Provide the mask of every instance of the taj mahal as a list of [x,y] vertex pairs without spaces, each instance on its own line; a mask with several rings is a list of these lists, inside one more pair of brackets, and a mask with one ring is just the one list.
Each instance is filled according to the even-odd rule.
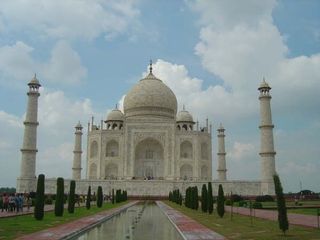
[[[76,193],[85,194],[89,185],[94,189],[101,185],[105,194],[114,189],[126,189],[129,196],[167,196],[170,191],[179,188],[183,193],[187,187],[196,185],[200,189],[203,184],[211,180],[215,195],[219,184],[223,184],[224,192],[245,195],[253,195],[274,194],[273,176],[275,172],[275,155],[273,139],[273,127],[270,102],[271,98],[269,85],[263,80],[259,87],[260,113],[260,154],[257,158],[261,165],[260,179],[253,181],[228,180],[225,144],[225,128],[220,124],[215,135],[208,120],[200,127],[199,121],[195,122],[192,114],[184,108],[179,112],[176,96],[172,90],[152,73],[152,62],[149,67],[149,73],[135,85],[126,95],[123,105],[123,112],[116,107],[107,115],[105,120],[95,123],[94,118],[88,123],[86,136],[87,140],[86,172],[82,172],[82,144],[83,128],[80,122],[75,126],[75,138],[73,156],[72,178],[65,179],[65,188],[67,189],[71,179],[76,181]],[[36,190],[36,168],[38,113],[38,103],[40,83],[36,76],[29,82],[28,99],[23,142],[20,175],[17,180],[17,192],[28,192]],[[45,180],[45,193],[56,193],[56,178],[50,178]],[[212,139],[216,135],[218,139],[218,146],[212,146]],[[217,161],[216,174],[212,170],[212,161]]]

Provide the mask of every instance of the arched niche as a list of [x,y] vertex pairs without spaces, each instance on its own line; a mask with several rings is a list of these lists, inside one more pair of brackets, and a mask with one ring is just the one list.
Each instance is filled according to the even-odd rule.
[[188,141],[183,141],[180,145],[180,156],[181,158],[192,159],[193,157],[193,148],[192,144]]
[[208,144],[204,142],[202,143],[201,144],[201,159],[208,160],[208,155],[209,157],[208,150]]
[[98,153],[98,145],[96,141],[92,141],[90,145],[90,157],[93,158],[97,157]]
[[112,140],[108,142],[106,146],[106,156],[109,157],[115,157],[119,156],[119,143],[117,142],[118,141]]
[[201,167],[201,179],[204,180],[208,180],[208,167],[204,165]]
[[106,179],[117,179],[118,175],[118,166],[115,164],[112,163],[108,164],[105,168],[105,175]]
[[97,179],[97,165],[95,163],[91,163],[93,164],[90,164],[89,171],[89,179]]
[[151,138],[147,138],[138,143],[135,149],[134,175],[138,179],[164,179],[164,150],[160,142],[155,139]]
[[191,180],[193,176],[193,170],[192,166],[188,164],[185,164],[181,166],[180,171],[180,178],[184,180]]

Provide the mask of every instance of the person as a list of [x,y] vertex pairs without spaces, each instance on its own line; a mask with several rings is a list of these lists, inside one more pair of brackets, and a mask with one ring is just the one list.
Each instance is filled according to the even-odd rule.
[[23,207],[24,201],[23,194],[20,194],[18,199],[19,201],[19,209],[20,207],[19,211],[23,212]]
[[30,208],[32,201],[29,195],[27,195],[26,203],[27,205],[27,211],[30,211]]
[[10,212],[14,212],[15,210],[15,199],[14,194],[11,194],[9,197],[9,210]]
[[19,194],[15,194],[14,198],[14,202],[17,214],[19,212],[20,208]]
[[8,194],[4,193],[3,199],[4,209],[4,210],[8,212],[9,202],[9,198]]
[[4,196],[0,195],[0,206],[2,213],[4,209],[4,204],[3,197]]

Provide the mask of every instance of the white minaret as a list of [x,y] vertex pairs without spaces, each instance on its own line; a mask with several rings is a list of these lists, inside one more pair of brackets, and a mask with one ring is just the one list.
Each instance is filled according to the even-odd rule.
[[275,168],[275,156],[276,152],[274,151],[273,130],[274,126],[272,123],[272,119],[271,108],[270,104],[271,96],[269,92],[271,88],[265,81],[264,78],[258,90],[260,91],[259,101],[260,99],[260,116],[261,120],[259,128],[260,128],[261,140],[260,146],[261,168],[261,179],[262,183],[261,188],[261,194],[274,194],[274,190],[273,175],[276,173]]
[[75,144],[73,153],[74,153],[73,165],[72,172],[72,179],[76,180],[80,180],[81,178],[81,169],[82,171],[81,164],[82,146],[82,130],[83,128],[79,122],[76,126],[75,129]]
[[218,176],[218,180],[221,181],[225,181],[227,180],[226,173],[227,169],[226,168],[226,161],[225,142],[225,136],[224,132],[225,130],[222,125],[221,123],[218,129],[217,128],[218,134],[218,154],[217,152],[218,158],[218,170],[217,168]]
[[20,177],[17,180],[17,192],[26,192],[35,191],[36,185],[36,177],[35,173],[36,169],[36,165],[37,141],[37,127],[39,124],[37,120],[38,110],[38,97],[40,96],[39,89],[41,85],[35,75],[32,80],[28,83],[29,89],[28,94],[28,99],[26,117],[24,123],[25,128],[24,131],[23,145],[21,149],[22,156],[21,161]]

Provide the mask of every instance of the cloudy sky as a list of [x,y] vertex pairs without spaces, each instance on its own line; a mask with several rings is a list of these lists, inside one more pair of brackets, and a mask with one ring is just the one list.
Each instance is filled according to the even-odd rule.
[[55,1],[35,0],[2,0],[0,4],[0,186],[15,186],[16,179],[19,175],[24,118],[25,114],[27,84],[36,72],[42,86],[39,101],[39,113],[37,173],[45,173],[47,177],[61,176],[68,178],[71,174],[74,127],[79,120],[86,126],[92,114],[99,123],[117,103],[121,103],[126,92],[146,73],[149,59],[154,59],[154,74],[164,81],[176,94],[180,110],[183,104],[203,125],[207,116],[214,126],[213,144],[214,170],[216,169],[216,128],[221,121],[226,129],[227,166],[229,179],[259,179],[260,172],[259,147],[259,107],[257,87],[264,76],[272,88],[272,103],[276,156],[276,166],[286,191],[299,191],[301,182],[302,188],[320,191],[320,43],[320,2],[316,0],[300,1],[215,0],[205,1],[187,0],[183,1],[111,0],[59,0]]

